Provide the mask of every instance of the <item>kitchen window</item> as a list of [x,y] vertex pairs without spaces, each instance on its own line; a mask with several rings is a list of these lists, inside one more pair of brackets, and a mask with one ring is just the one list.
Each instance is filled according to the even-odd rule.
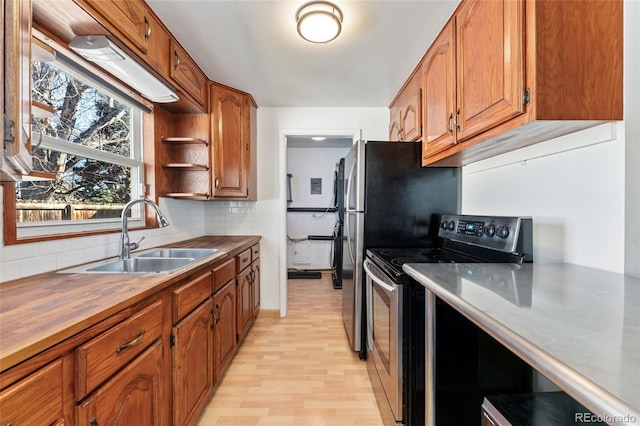
[[[31,90],[33,105],[32,140],[33,171],[35,176],[17,183],[15,189],[15,213],[16,239],[20,239],[120,229],[120,215],[123,206],[130,200],[144,195],[144,167],[142,155],[142,110],[138,105],[117,94],[97,76],[79,68],[77,63],[70,64],[69,59],[51,62],[33,61],[31,72]],[[132,210],[129,224],[144,226],[144,210],[138,206]]]

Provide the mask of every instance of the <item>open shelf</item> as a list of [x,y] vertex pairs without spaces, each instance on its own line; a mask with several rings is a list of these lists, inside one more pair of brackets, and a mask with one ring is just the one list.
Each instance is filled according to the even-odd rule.
[[186,170],[195,171],[205,171],[210,170],[208,166],[203,164],[183,163],[170,163],[162,165],[163,168],[170,169]]
[[179,192],[170,192],[163,194],[167,197],[176,198],[208,198],[210,194],[206,193],[199,193]]
[[168,137],[166,138],[162,138],[162,142],[168,144],[199,144],[203,145],[208,146],[208,141],[199,138],[185,137]]

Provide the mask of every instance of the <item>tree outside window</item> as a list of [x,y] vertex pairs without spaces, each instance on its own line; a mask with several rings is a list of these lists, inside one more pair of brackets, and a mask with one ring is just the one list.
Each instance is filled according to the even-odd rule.
[[140,133],[134,129],[140,121],[141,112],[113,96],[94,82],[85,82],[70,71],[48,62],[32,62],[32,99],[54,109],[53,117],[46,119],[34,118],[32,149],[34,170],[48,173],[52,180],[22,181],[16,187],[17,223],[89,220],[119,217],[123,205],[132,199],[132,189],[136,189],[142,167],[140,156]]

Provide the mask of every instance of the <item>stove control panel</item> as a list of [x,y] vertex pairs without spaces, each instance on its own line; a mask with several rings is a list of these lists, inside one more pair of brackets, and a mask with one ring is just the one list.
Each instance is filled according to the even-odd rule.
[[516,253],[523,222],[530,227],[531,223],[531,218],[490,216],[448,215],[442,215],[438,236],[444,239],[466,243],[509,253]]

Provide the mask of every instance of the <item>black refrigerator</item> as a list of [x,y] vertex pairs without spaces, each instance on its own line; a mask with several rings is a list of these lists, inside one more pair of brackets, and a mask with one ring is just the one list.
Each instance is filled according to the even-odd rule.
[[353,351],[359,352],[361,359],[366,359],[365,331],[364,278],[362,267],[365,251],[369,248],[437,247],[437,228],[440,222],[432,219],[441,214],[459,214],[461,179],[460,168],[421,167],[421,143],[411,142],[357,141],[345,158],[345,217],[344,222],[345,244],[342,269],[342,315],[347,335]]

